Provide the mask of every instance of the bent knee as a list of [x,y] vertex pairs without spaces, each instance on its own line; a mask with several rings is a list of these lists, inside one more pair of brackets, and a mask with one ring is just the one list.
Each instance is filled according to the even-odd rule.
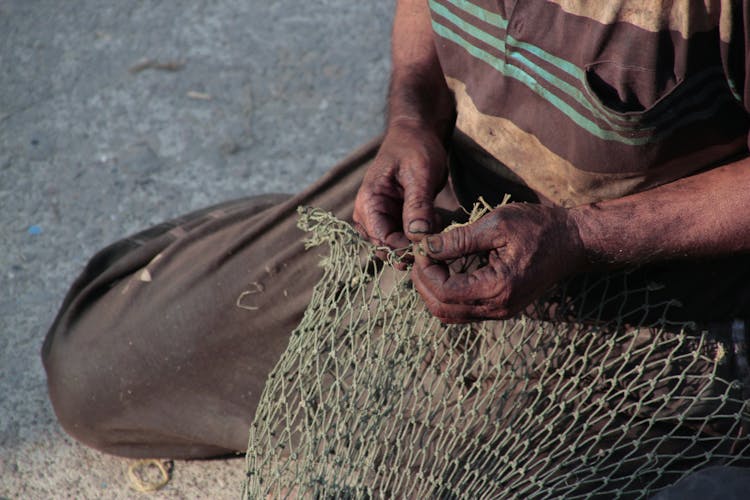
[[[109,453],[128,456],[151,456],[147,449],[151,440],[144,431],[145,425],[140,417],[143,409],[147,402],[142,391],[135,390],[136,384],[153,375],[149,373],[141,355],[132,348],[140,336],[151,336],[157,333],[144,328],[136,329],[131,325],[113,326],[111,322],[102,328],[97,321],[89,318],[61,325],[56,325],[48,334],[41,352],[42,360],[46,372],[49,397],[56,415],[63,429],[77,440],[93,448]],[[138,451],[141,446],[146,448],[143,452]]]
[[[206,430],[206,416],[197,411],[197,402],[181,404],[183,398],[189,398],[191,385],[182,378],[181,371],[170,368],[162,353],[158,360],[146,354],[148,349],[138,343],[145,338],[153,339],[159,331],[146,329],[136,330],[122,328],[115,331],[90,331],[79,325],[69,330],[51,333],[42,351],[42,359],[46,371],[49,396],[56,415],[63,429],[77,440],[88,446],[107,453],[134,458],[164,457],[175,458],[202,458],[222,455],[236,451],[234,441],[215,436]],[[243,423],[241,435],[244,444],[249,423]],[[184,405],[193,410],[184,412]]]
[[109,390],[106,386],[108,378],[99,364],[95,361],[96,355],[77,348],[65,342],[47,341],[42,351],[42,360],[46,372],[49,397],[56,415],[63,429],[73,437],[87,445],[106,452],[109,444],[108,437],[101,424],[109,419],[109,413],[113,410],[107,396]]

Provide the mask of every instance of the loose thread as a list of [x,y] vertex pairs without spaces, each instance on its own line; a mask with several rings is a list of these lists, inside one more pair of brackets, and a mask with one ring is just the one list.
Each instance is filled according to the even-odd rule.
[[[170,479],[170,475],[168,469],[162,461],[155,459],[139,460],[131,464],[128,469],[128,475],[132,487],[138,491],[146,493],[157,491],[167,485]],[[156,466],[162,477],[158,480],[149,482],[144,480],[139,477],[139,472],[145,471],[149,466]]]

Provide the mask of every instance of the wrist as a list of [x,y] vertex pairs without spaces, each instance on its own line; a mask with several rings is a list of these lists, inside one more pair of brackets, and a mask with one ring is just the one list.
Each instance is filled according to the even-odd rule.
[[568,216],[571,226],[575,232],[581,247],[582,260],[586,269],[598,269],[614,263],[602,243],[602,237],[601,233],[598,229],[601,223],[598,219],[599,214],[599,210],[595,204],[591,204],[568,209]]
[[588,252],[581,233],[581,227],[579,224],[579,214],[572,209],[558,207],[551,209],[558,213],[558,220],[557,225],[561,231],[561,236],[560,240],[562,244],[558,250],[560,255],[563,259],[562,268],[566,275],[576,274],[591,270],[593,266],[589,258]]
[[649,254],[644,249],[643,237],[634,237],[633,234],[644,234],[633,232],[634,222],[638,220],[638,213],[633,210],[621,210],[606,203],[592,203],[570,209],[570,215],[576,226],[582,243],[587,264],[593,269],[604,269],[646,262]]
[[389,90],[388,104],[387,129],[404,125],[432,133],[443,141],[447,140],[452,132],[455,121],[455,104],[452,93],[448,88],[442,75],[426,75],[416,72],[402,76],[397,73],[393,73]]
[[450,138],[453,131],[453,119],[447,120],[438,120],[407,113],[389,115],[386,125],[385,131],[385,135],[397,133],[402,133],[406,131],[424,136],[434,137],[439,142],[445,145]]
[[409,114],[390,115],[386,127],[387,130],[403,127],[422,130],[432,133],[433,129],[428,121],[427,121],[422,117],[416,116]]
[[419,117],[404,115],[390,117],[385,130],[386,136],[391,135],[402,135],[407,134],[412,135],[427,136],[440,140],[442,139],[432,124]]

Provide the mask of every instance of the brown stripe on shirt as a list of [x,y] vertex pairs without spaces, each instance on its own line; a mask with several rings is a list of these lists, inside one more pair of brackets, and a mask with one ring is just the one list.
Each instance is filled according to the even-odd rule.
[[[567,205],[620,196],[654,186],[714,166],[734,155],[746,153],[746,140],[750,119],[739,97],[745,91],[744,62],[737,49],[726,44],[726,33],[733,33],[736,47],[741,17],[730,11],[735,25],[727,27],[727,12],[714,9],[708,18],[698,16],[701,8],[690,14],[679,10],[681,2],[649,2],[652,7],[635,16],[635,1],[606,2],[611,9],[572,9],[575,2],[517,1],[505,26],[496,16],[505,16],[504,3],[474,1],[491,14],[475,11],[457,0],[432,0],[433,22],[441,65],[459,103],[457,128],[541,195],[554,202]],[[472,165],[472,148],[467,148],[461,163],[465,179]]]
[[[498,187],[508,189],[504,185],[507,180],[528,186],[544,200],[563,206],[572,206],[620,197],[665,183],[685,175],[686,166],[715,165],[715,158],[726,159],[745,146],[745,138],[741,137],[729,142],[698,150],[691,155],[664,162],[650,169],[624,168],[619,171],[591,172],[581,169],[549,149],[534,135],[523,130],[510,120],[481,113],[475,107],[461,82],[449,79],[449,84],[456,96],[458,115],[456,127],[458,132],[452,151],[452,176],[456,191],[463,205],[470,205],[477,195],[483,195],[487,200],[501,197],[501,193],[492,193],[487,181],[488,173],[495,173]],[[604,161],[622,163],[620,159],[614,156]]]

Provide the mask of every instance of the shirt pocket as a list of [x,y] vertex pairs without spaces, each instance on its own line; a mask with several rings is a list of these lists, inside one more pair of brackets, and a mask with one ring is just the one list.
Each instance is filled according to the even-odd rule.
[[670,110],[679,99],[685,82],[683,77],[677,77],[670,71],[622,64],[617,62],[605,60],[587,64],[584,68],[584,90],[595,114],[614,128],[651,128],[659,121],[659,117],[664,118],[664,113],[671,114]]
[[675,75],[668,69],[661,70],[620,64],[612,61],[598,61],[584,66],[584,91],[592,111],[602,126],[639,144],[658,142],[666,139],[682,128],[699,122],[714,123],[720,119],[727,106],[734,107],[736,103],[729,89],[722,67],[718,65],[709,65],[688,77]]

